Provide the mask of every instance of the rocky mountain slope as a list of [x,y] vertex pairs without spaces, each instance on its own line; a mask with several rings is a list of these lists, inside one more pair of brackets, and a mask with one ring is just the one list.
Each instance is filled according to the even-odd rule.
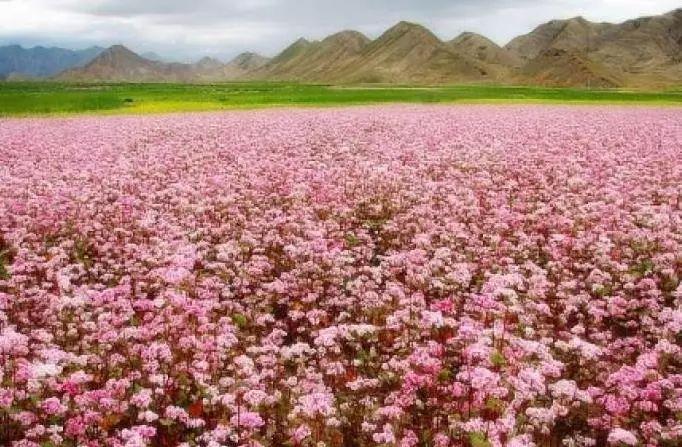
[[400,22],[385,32],[377,39],[369,43],[356,58],[348,62],[345,67],[336,74],[335,80],[342,82],[420,83],[467,82],[485,80],[489,75],[481,64],[465,55],[456,53],[430,31],[422,26],[407,22]]
[[369,38],[356,31],[342,31],[319,41],[311,42],[302,38],[295,42],[261,68],[253,73],[251,77],[258,79],[291,80],[325,82],[336,78],[340,72],[352,61],[358,57],[370,42]]
[[503,48],[480,34],[464,33],[449,41],[443,41],[422,25],[401,21],[373,41],[357,31],[342,31],[319,41],[297,40],[272,59],[245,52],[226,65],[215,59],[205,58],[194,64],[171,64],[147,59],[119,46],[111,47],[85,66],[67,70],[58,77],[64,80],[83,80],[191,82],[239,80],[279,80],[328,83],[395,83],[416,84],[465,83],[488,83],[586,87],[669,87],[682,86],[682,8],[667,14],[636,19],[619,24],[595,23],[580,17],[563,20],[554,20],[539,26],[528,34],[515,38]]
[[581,17],[552,21],[538,27],[530,33],[513,39],[505,48],[526,63],[525,74],[530,75],[526,80],[531,83],[538,82],[538,72],[546,73],[541,82],[558,85],[586,85],[576,80],[576,71],[582,73],[585,81],[601,78],[608,84],[631,86],[682,86],[682,9],[678,9],[667,14],[631,20],[620,24],[598,23],[591,22]]

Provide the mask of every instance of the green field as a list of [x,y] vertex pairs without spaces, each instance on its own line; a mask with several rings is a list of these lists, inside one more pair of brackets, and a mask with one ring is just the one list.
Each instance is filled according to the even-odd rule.
[[463,86],[416,87],[406,86],[365,86],[343,87],[281,83],[234,83],[203,85],[173,84],[70,84],[39,82],[0,82],[0,116],[18,116],[52,114],[103,113],[148,113],[214,110],[276,106],[319,106],[392,103],[586,103],[682,105],[682,91],[652,92],[637,91],[542,88],[535,87]]

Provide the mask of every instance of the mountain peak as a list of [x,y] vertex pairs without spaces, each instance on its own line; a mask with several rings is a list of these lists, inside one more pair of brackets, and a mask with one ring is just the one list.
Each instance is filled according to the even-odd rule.
[[494,42],[486,37],[476,33],[470,32],[464,32],[452,40],[446,43],[449,48],[459,54],[462,54],[481,62],[498,65],[506,67],[515,67],[520,65],[520,61],[506,49],[502,48]]
[[207,63],[205,64],[212,63],[221,63],[218,59],[208,56],[204,56],[197,62],[200,63]]
[[576,16],[566,20],[566,24],[573,24],[583,26],[587,26],[594,25],[594,23],[588,20],[582,16]]
[[307,39],[303,37],[299,37],[292,45],[293,46],[307,46],[311,44],[311,42]]
[[105,59],[144,59],[139,55],[128,48],[120,44],[116,44],[107,48],[100,53],[93,61]]
[[294,42],[285,49],[270,62],[288,61],[294,58],[304,52],[312,46],[312,43],[305,38],[301,37]]
[[201,69],[215,69],[223,66],[223,64],[220,60],[207,56],[202,57],[196,64],[197,67]]
[[404,29],[421,28],[423,28],[423,26],[414,22],[412,22],[403,20],[399,22],[392,28]]
[[249,59],[255,57],[259,57],[260,55],[254,52],[242,52],[244,53],[240,53],[237,57],[236,55],[235,60],[238,59],[244,60],[245,59]]
[[350,30],[345,30],[331,35],[322,40],[323,42],[336,41],[342,42],[347,41],[361,41],[368,42],[371,40],[366,36],[358,31]]
[[239,68],[241,70],[251,70],[259,68],[265,65],[269,60],[269,59],[258,54],[254,52],[245,52],[238,55],[229,62],[228,65]]
[[491,40],[484,36],[480,34],[472,32],[463,32],[448,43],[455,44],[467,42],[474,42],[479,43],[492,44],[496,46]]
[[387,32],[403,33],[412,32],[421,32],[421,33],[425,32],[431,34],[431,31],[430,31],[422,25],[413,22],[405,21],[400,21],[392,27],[387,30]]
[[102,52],[90,62],[90,64],[103,63],[114,65],[134,61],[135,63],[142,62],[151,62],[123,45],[114,45],[102,51]]
[[111,46],[105,50],[106,52],[117,53],[134,53],[134,52],[123,45],[121,44],[116,44]]
[[401,21],[383,33],[376,42],[380,42],[389,39],[397,39],[409,36],[410,39],[418,40],[424,42],[429,42],[433,44],[441,43],[441,41],[429,30],[425,27],[419,24],[405,21]]
[[590,22],[582,16],[578,15],[580,16],[575,16],[568,19],[569,22],[573,21],[574,22],[579,22],[583,23],[586,22]]
[[358,31],[346,30],[329,36],[322,40],[320,44],[324,48],[328,49],[333,48],[346,49],[352,51],[358,52],[370,43],[372,41],[366,36]]

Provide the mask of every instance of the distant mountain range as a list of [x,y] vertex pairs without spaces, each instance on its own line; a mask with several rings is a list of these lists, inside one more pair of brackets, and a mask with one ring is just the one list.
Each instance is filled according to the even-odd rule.
[[95,48],[77,52],[59,49],[22,50],[18,47],[0,47],[0,76],[19,73],[68,81],[183,82],[199,82],[241,80],[266,80],[332,83],[487,83],[593,87],[661,87],[682,86],[682,8],[662,15],[635,19],[620,24],[594,23],[581,17],[550,21],[501,47],[485,37],[474,33],[464,33],[449,41],[442,41],[422,25],[401,21],[374,40],[356,31],[342,31],[319,41],[297,40],[272,59],[252,53],[243,53],[227,64],[208,57],[191,64],[163,62],[157,55],[139,55],[120,45],[103,50]]
[[91,61],[105,49],[96,46],[83,50],[71,50],[53,47],[48,48],[39,46],[27,49],[17,45],[0,47],[0,79],[16,77],[27,78],[36,78],[53,76],[67,69],[84,65]]

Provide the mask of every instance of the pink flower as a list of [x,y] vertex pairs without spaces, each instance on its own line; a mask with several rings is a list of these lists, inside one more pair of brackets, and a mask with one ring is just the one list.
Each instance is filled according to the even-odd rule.
[[294,430],[293,436],[292,436],[295,442],[299,444],[303,442],[303,440],[310,436],[312,432],[308,425],[304,424],[299,426]]
[[392,444],[396,442],[396,439],[393,431],[393,427],[389,424],[385,424],[381,432],[373,434],[372,438],[376,443],[381,444]]
[[326,417],[332,415],[334,412],[333,401],[333,397],[331,394],[322,392],[316,392],[299,397],[299,405],[294,409],[307,417],[314,418],[318,415]]
[[55,397],[50,398],[46,399],[41,403],[40,407],[46,414],[51,415],[60,415],[64,413],[67,409],[67,407],[63,405],[59,399]]
[[[124,447],[150,446],[161,434],[167,444],[269,446],[290,438],[296,445],[360,443],[416,447],[425,432],[434,446],[479,440],[497,447],[534,447],[554,438],[561,426],[581,427],[566,436],[569,445],[594,447],[606,432],[613,447],[674,443],[681,437],[682,378],[676,368],[682,324],[679,255],[682,251],[682,147],[682,111],[672,108],[513,106],[414,106],[118,117],[0,119],[0,257],[7,274],[0,277],[0,403],[10,427],[0,442],[18,447],[45,443]],[[348,440],[348,424],[357,424],[358,439]]]
[[231,417],[230,422],[232,425],[242,427],[248,430],[254,430],[266,424],[258,413],[250,412],[247,411]]
[[619,428],[615,428],[609,433],[607,441],[611,445],[622,445],[633,446],[638,443],[637,437],[629,431]]
[[0,407],[7,409],[11,406],[14,399],[12,390],[4,388],[0,388]]

